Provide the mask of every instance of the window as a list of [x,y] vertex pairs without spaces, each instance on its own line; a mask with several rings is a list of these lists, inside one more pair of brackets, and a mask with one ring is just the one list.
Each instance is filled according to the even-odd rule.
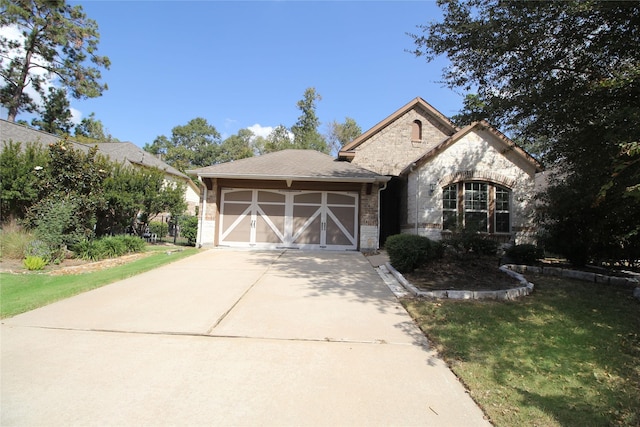
[[511,193],[509,189],[485,182],[464,182],[443,187],[443,230],[453,230],[459,223],[466,228],[483,232],[510,233],[510,205]]
[[499,233],[503,232],[507,234],[510,230],[510,191],[505,188],[499,187],[495,187],[495,232]]
[[421,142],[422,140],[422,124],[420,120],[415,120],[412,124],[412,128],[411,137],[412,141]]
[[488,185],[485,183],[469,182],[464,184],[464,224],[465,228],[483,232],[487,232],[488,220]]
[[455,184],[444,188],[443,191],[443,229],[451,230],[455,228],[457,224],[457,185]]

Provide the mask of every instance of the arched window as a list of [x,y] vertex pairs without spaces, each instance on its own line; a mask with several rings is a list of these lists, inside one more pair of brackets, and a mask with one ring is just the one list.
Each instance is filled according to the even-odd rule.
[[412,124],[412,130],[411,137],[412,141],[417,142],[421,142],[422,140],[422,124],[420,120],[414,120]]
[[443,188],[443,230],[451,230],[459,226],[478,231],[492,233],[509,233],[511,221],[511,190],[488,182],[467,181],[452,184]]

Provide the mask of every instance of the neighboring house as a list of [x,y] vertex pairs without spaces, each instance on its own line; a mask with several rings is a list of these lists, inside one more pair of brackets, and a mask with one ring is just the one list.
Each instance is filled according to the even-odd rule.
[[441,239],[457,227],[461,226],[487,233],[500,241],[520,243],[533,241],[534,232],[532,219],[536,174],[542,171],[542,165],[508,138],[485,122],[476,122],[461,129],[422,99],[416,98],[341,149],[339,159],[349,161],[353,164],[391,177],[389,184],[381,194],[380,229],[381,244],[390,235],[402,232],[423,235],[433,239]]
[[[185,197],[188,207],[188,212],[193,215],[199,202],[199,190],[195,183],[186,175],[130,142],[96,143],[85,144],[76,142],[70,139],[68,143],[74,147],[86,153],[94,146],[98,146],[98,152],[104,156],[109,157],[111,161],[121,163],[132,167],[157,168],[165,173],[165,182],[180,182],[185,184]],[[24,145],[28,143],[39,143],[45,148],[63,139],[55,135],[33,129],[26,126],[0,119],[0,141],[3,146],[10,141]]]
[[390,178],[346,162],[340,162],[330,156],[311,150],[286,150],[188,171],[197,175],[202,182],[202,204],[196,244],[203,245],[268,248],[285,248],[371,251],[377,249],[379,238],[378,233],[379,191]]

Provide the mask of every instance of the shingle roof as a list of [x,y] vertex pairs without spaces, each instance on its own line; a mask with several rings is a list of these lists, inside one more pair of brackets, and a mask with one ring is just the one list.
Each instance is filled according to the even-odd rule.
[[[177,176],[183,179],[190,180],[186,175],[130,142],[94,143],[83,144],[72,140],[67,141],[75,148],[87,152],[94,145],[98,147],[99,153],[109,157],[111,161],[129,164],[141,165],[148,167],[155,167],[171,175]],[[46,147],[61,140],[58,136],[30,128],[26,126],[0,119],[0,142],[4,145],[10,141],[24,143],[34,142]]]
[[134,164],[149,167],[154,167],[164,171],[169,174],[178,176],[187,180],[188,177],[173,167],[165,163],[150,153],[146,152],[131,142],[112,142],[110,143],[91,143],[90,146],[97,146],[100,153],[109,157],[112,161],[116,162]]
[[303,150],[289,149],[258,156],[187,171],[202,177],[218,177],[229,178],[275,180],[288,179],[312,181],[359,182],[386,182],[389,178],[351,164],[347,162],[339,161],[328,155],[312,150]]

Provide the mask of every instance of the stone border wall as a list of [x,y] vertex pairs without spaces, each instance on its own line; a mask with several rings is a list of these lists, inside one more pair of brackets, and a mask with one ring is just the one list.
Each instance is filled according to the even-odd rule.
[[509,264],[501,265],[499,269],[519,281],[522,286],[505,290],[485,291],[448,290],[422,291],[407,281],[402,274],[395,270],[388,261],[386,267],[409,293],[415,296],[430,298],[475,299],[513,300],[520,297],[529,295],[533,292],[534,284],[529,282],[522,273],[530,272],[536,274],[561,277],[609,285],[636,286],[633,292],[634,297],[640,299],[640,279],[614,276],[555,267],[543,267]]

